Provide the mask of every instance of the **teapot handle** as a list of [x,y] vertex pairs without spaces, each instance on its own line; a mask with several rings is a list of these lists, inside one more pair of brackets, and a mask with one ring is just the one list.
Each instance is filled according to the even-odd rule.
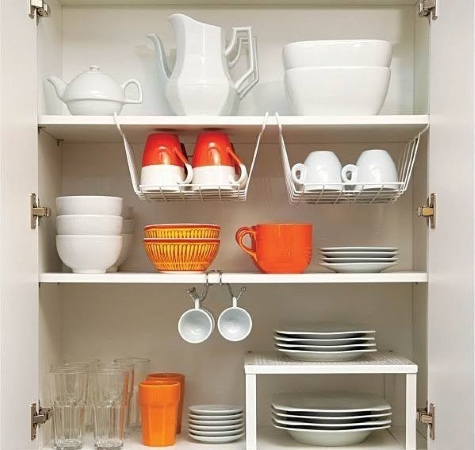
[[140,84],[137,80],[134,79],[130,79],[125,82],[121,85],[121,87],[125,95],[125,91],[128,85],[133,84],[135,84],[138,90],[138,99],[134,100],[134,99],[125,98],[124,103],[129,104],[138,104],[142,103],[143,94],[142,92],[142,88]]
[[[225,50],[225,56],[227,57],[234,50],[237,44],[237,54],[232,60],[228,62],[228,66],[231,68],[235,66],[241,54],[243,42],[247,44],[249,48],[248,61],[249,69],[233,84],[239,98],[240,100],[259,82],[259,72],[257,60],[257,46],[255,37],[252,36],[252,27],[234,27],[231,42]],[[240,34],[244,34],[244,36],[240,36]]]

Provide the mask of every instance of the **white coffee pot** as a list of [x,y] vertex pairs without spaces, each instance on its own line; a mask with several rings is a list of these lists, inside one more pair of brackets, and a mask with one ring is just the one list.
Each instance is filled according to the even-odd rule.
[[[142,89],[140,84],[137,80],[133,79],[128,80],[121,85],[111,76],[102,72],[98,66],[90,66],[90,68],[78,75],[68,84],[55,76],[51,76],[47,79],[53,86],[59,99],[63,101],[72,115],[108,115],[119,114],[124,104],[137,104],[142,103]],[[127,98],[125,92],[127,87],[132,84],[136,85],[138,92],[138,99],[133,99]]]
[[[162,42],[156,34],[151,34],[147,36],[153,43],[157,56],[160,73],[158,75],[166,84],[166,95],[170,105],[177,115],[230,115],[236,111],[239,102],[257,83],[259,78],[257,62],[256,44],[252,36],[251,27],[233,27],[232,38],[226,47],[223,28],[197,21],[183,14],[173,14],[168,18],[175,31],[177,45],[176,60],[172,72],[168,67]],[[233,81],[228,70],[235,66],[242,53],[243,44],[247,44],[249,48],[248,61],[249,68],[237,81]]]

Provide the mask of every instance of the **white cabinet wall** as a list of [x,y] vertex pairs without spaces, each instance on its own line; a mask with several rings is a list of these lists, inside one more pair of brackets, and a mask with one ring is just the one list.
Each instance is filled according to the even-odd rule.
[[[42,426],[38,440],[29,440],[29,405],[40,400],[48,407],[46,374],[50,365],[65,358],[96,357],[106,360],[127,355],[151,357],[153,371],[180,371],[187,375],[187,405],[195,403],[244,403],[244,353],[272,350],[272,328],[284,320],[336,320],[375,326],[379,349],[401,354],[419,364],[418,403],[435,402],[437,410],[436,440],[419,444],[437,450],[473,449],[474,346],[473,331],[473,203],[473,74],[473,7],[456,0],[442,6],[439,19],[431,25],[417,15],[413,1],[363,1],[349,7],[343,2],[305,2],[300,6],[275,6],[277,2],[204,8],[125,2],[51,1],[52,17],[37,24],[27,17],[28,7],[15,0],[0,3],[0,296],[1,308],[0,449],[12,450],[48,448],[51,424]],[[281,47],[294,40],[363,37],[387,39],[394,44],[391,86],[382,115],[427,114],[430,96],[430,132],[422,140],[410,189],[393,205],[288,205],[275,125],[265,131],[246,203],[149,203],[138,200],[131,187],[123,148],[110,123],[103,132],[78,122],[68,127],[47,126],[37,135],[37,124],[63,122],[50,116],[69,114],[44,79],[54,73],[67,81],[93,63],[122,81],[137,77],[144,85],[144,104],[125,107],[121,115],[139,117],[159,114],[153,54],[145,36],[152,31],[161,35],[172,59],[174,38],[166,18],[177,10],[224,27],[251,24],[258,39],[261,82],[282,80]],[[181,340],[176,328],[179,315],[191,305],[185,290],[205,278],[174,278],[168,283],[131,277],[127,283],[58,283],[53,274],[62,271],[54,246],[54,216],[43,220],[38,230],[29,229],[29,192],[38,192],[42,203],[53,208],[56,195],[90,194],[119,195],[135,210],[137,228],[132,253],[122,270],[138,273],[154,271],[141,246],[141,229],[145,224],[161,222],[214,222],[222,225],[222,245],[212,268],[234,275],[253,271],[252,263],[233,240],[239,226],[272,221],[308,221],[314,223],[314,250],[323,245],[397,245],[402,251],[397,271],[428,274],[428,282],[381,282],[383,278],[339,282],[333,278],[293,278],[282,284],[236,275],[232,284],[248,286],[241,303],[252,315],[254,326],[251,336],[242,343],[228,343],[215,332],[210,340],[196,347]],[[405,423],[404,380],[400,375],[281,375],[258,380],[258,424],[270,426],[269,401],[271,394],[282,390],[349,389],[378,392],[393,404],[395,432]],[[322,135],[317,126],[305,128],[304,134],[293,129],[287,142],[292,162],[301,161],[311,149],[335,149],[343,163],[353,162],[361,151],[368,148],[386,148],[397,159],[405,145],[389,134],[385,140],[371,133]],[[227,127],[245,164],[250,164],[258,127]],[[437,229],[429,230],[415,212],[431,191],[439,194]],[[230,303],[225,289],[214,285],[206,302],[216,316]],[[178,133],[190,152],[200,126],[198,118],[191,126],[178,126]],[[129,128],[138,159],[149,128]],[[251,114],[256,103],[252,93],[241,105],[242,114]],[[264,438],[262,448],[275,449],[289,445]],[[308,272],[320,272],[315,255]],[[231,446],[243,450],[243,442]],[[129,448],[144,448],[129,442]],[[198,447],[184,442],[181,447]],[[162,116],[156,123],[167,124]]]

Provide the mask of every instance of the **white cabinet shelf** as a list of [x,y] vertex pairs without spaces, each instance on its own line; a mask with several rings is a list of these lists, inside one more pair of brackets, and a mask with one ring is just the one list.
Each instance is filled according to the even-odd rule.
[[[237,273],[222,273],[222,283],[271,284],[300,283],[298,284],[341,283],[425,283],[429,280],[426,272],[399,272],[351,274],[325,273],[281,274]],[[206,274],[192,274],[186,273],[180,274],[142,273],[116,272],[118,273],[95,274],[51,273],[42,273],[39,277],[39,282],[44,283],[98,283],[109,284],[113,283],[140,284],[167,284],[206,283]],[[214,284],[219,283],[219,276],[216,272],[208,275],[209,282]]]
[[[388,116],[305,116],[280,116],[279,121],[284,129],[286,140],[290,142],[338,143],[371,142],[409,142],[419,133],[426,129],[429,123],[429,115],[392,115]],[[236,142],[254,143],[262,127],[264,116],[215,116],[205,117],[183,116],[118,116],[119,123],[130,142],[143,142],[148,134],[160,130],[172,130],[181,135],[193,134],[207,128],[218,128],[231,135]],[[39,115],[38,124],[41,129],[55,138],[69,142],[122,142],[112,116],[87,116]],[[278,129],[276,117],[268,116],[263,142],[278,143]]]

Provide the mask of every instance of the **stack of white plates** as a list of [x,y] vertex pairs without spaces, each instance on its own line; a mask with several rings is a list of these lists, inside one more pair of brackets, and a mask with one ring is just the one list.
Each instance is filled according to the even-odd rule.
[[197,441],[208,443],[225,443],[232,442],[239,439],[244,436],[245,427],[244,422],[243,407],[232,405],[194,405],[189,407],[188,420],[188,431],[191,438]]
[[276,349],[293,359],[304,361],[348,361],[356,359],[367,353],[376,352],[375,330],[359,326],[335,324],[302,324],[285,327],[280,327],[274,330],[274,341]]
[[347,273],[376,273],[389,268],[397,264],[398,260],[398,247],[326,247],[320,249],[321,257],[320,265],[336,272]]
[[391,427],[391,406],[383,399],[373,394],[361,393],[332,393],[322,394],[300,393],[281,393],[273,396],[272,401],[272,422],[274,427],[285,430],[297,441],[306,444],[322,446],[338,446],[353,445],[363,442],[373,431],[385,429]]

